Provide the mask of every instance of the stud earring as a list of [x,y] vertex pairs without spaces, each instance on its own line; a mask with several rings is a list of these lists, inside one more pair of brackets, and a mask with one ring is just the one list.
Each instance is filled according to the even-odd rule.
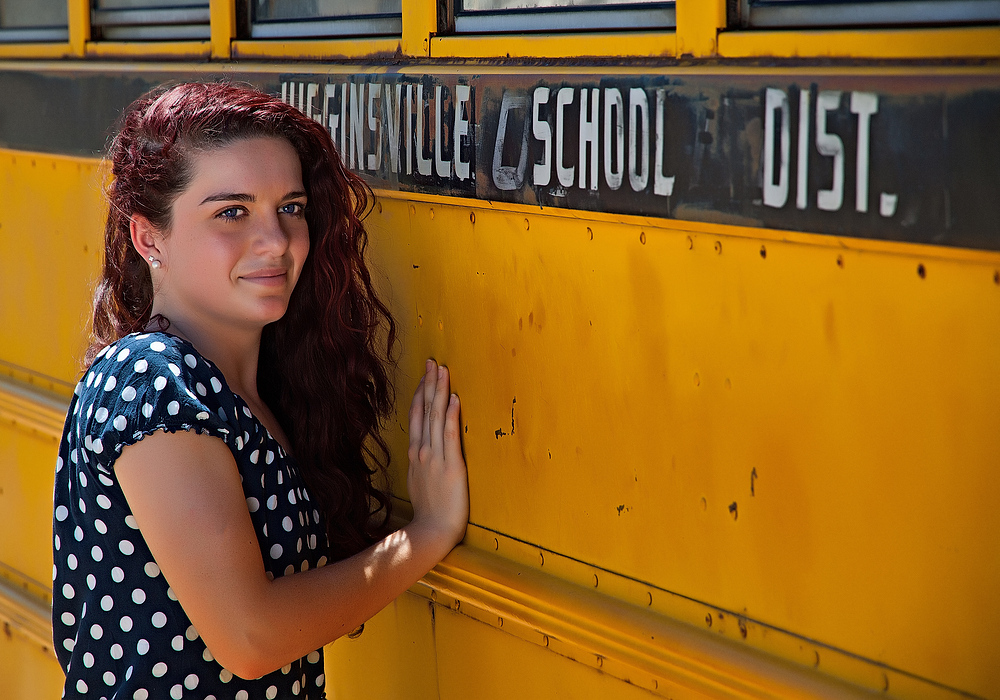
[[159,260],[155,259],[153,255],[149,255],[148,259],[152,268],[156,269],[160,268],[161,264]]

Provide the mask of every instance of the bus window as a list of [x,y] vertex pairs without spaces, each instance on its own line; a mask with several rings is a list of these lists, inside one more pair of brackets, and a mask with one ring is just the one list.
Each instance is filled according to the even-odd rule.
[[258,39],[302,37],[381,36],[399,36],[402,29],[402,0],[251,0],[252,17],[249,38]]
[[96,38],[112,41],[155,40],[202,40],[210,38],[209,13],[209,0],[96,0],[92,12],[92,25]]
[[974,24],[1000,21],[1000,0],[759,0],[736,0],[732,4],[736,17],[730,17],[730,23],[738,26],[759,28],[774,27],[821,27],[965,24]]
[[68,17],[66,0],[0,0],[0,42],[37,42],[66,41],[68,37]]
[[478,33],[580,30],[609,30],[662,28],[671,29],[675,27],[675,2],[660,0],[455,0],[455,31],[459,33]]

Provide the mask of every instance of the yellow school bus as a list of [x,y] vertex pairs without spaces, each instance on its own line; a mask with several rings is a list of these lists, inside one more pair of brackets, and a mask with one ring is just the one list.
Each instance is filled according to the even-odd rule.
[[[0,4],[0,620],[0,698],[56,698],[63,682],[51,642],[51,494],[56,445],[87,341],[89,302],[101,259],[103,148],[121,109],[148,88],[166,81],[227,78],[268,89],[327,127],[348,166],[368,179],[378,198],[367,223],[375,272],[403,333],[396,382],[403,405],[429,355],[451,366],[463,404],[463,438],[470,474],[471,520],[466,541],[410,591],[326,653],[329,698],[503,699],[518,698],[1000,698],[1000,3],[996,0],[184,0],[6,0]],[[397,513],[407,514],[403,420],[388,425]]]

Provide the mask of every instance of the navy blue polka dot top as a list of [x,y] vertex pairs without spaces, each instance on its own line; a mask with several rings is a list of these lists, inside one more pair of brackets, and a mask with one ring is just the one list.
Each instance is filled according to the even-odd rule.
[[322,649],[261,678],[248,681],[233,675],[215,660],[186,615],[152,557],[115,477],[114,463],[123,448],[156,431],[192,430],[224,440],[235,458],[267,574],[272,578],[327,564],[329,551],[324,518],[312,501],[295,463],[253,415],[245,402],[229,389],[221,372],[185,341],[167,333],[130,334],[102,351],[77,387],[70,405],[56,466],[54,509],[53,631],[57,656],[67,677],[63,698],[155,700],[164,699],[235,700],[323,697],[324,682]]

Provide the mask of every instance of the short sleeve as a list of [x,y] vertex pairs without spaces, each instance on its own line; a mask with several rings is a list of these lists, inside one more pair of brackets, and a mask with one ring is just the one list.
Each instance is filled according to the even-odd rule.
[[78,423],[82,428],[81,441],[100,467],[109,472],[122,449],[157,431],[192,430],[217,437],[229,444],[238,427],[231,424],[236,418],[235,401],[218,369],[195,351],[193,347],[176,337],[161,333],[128,336],[101,351],[82,383],[78,409],[81,413]]

